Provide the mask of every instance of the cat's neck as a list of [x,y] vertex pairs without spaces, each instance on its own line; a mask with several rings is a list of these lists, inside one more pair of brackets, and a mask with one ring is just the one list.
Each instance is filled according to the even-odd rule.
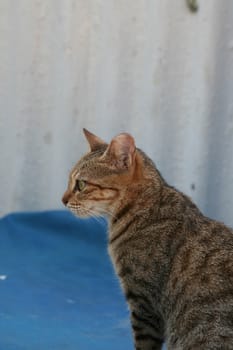
[[117,202],[112,214],[109,218],[109,226],[110,240],[119,234],[122,230],[126,230],[130,229],[130,226],[136,222],[143,225],[143,222],[152,222],[159,216],[160,204],[165,183],[165,182],[153,164],[151,160],[144,155],[140,150],[136,157],[131,179],[122,194],[120,200]]

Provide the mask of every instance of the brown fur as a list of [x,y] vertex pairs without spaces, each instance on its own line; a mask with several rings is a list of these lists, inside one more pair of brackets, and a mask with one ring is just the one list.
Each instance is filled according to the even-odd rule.
[[[121,134],[115,137],[109,145],[85,129],[85,135],[91,147],[90,152],[81,159],[71,172],[68,189],[63,198],[64,204],[79,216],[92,216],[107,215],[109,222],[109,252],[120,280],[131,311],[131,320],[135,343],[135,349],[147,350],[160,349],[166,340],[168,350],[212,350],[217,349],[228,350],[233,349],[233,231],[222,224],[203,216],[189,198],[166,183],[151,160],[140,150],[135,148],[133,137],[128,134]],[[76,180],[84,180],[86,185],[82,191],[75,190]]]

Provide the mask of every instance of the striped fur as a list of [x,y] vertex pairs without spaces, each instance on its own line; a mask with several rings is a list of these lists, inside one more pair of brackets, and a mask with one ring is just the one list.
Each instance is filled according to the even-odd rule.
[[[63,198],[63,202],[78,216],[95,216],[106,215],[109,220],[109,252],[123,289],[131,312],[131,323],[134,336],[135,348],[143,350],[161,349],[165,340],[169,350],[233,350],[233,231],[222,224],[204,216],[189,198],[166,183],[153,163],[141,150],[135,148],[133,138],[127,134],[121,134],[114,138],[109,145],[87,131],[84,132],[91,148],[90,152],[79,161],[71,173],[68,189]],[[79,178],[87,184],[82,192],[74,191],[75,183]]]

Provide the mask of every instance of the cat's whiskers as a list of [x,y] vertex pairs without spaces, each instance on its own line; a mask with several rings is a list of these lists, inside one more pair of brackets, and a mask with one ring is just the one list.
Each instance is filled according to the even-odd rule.
[[112,218],[116,220],[117,218],[115,215],[106,209],[101,209],[102,213],[106,215],[111,217]]
[[95,216],[96,218],[100,218],[100,217],[104,220],[105,220],[102,216],[102,215],[106,215],[112,217],[113,219],[117,219],[115,215],[114,217],[114,214],[106,209],[100,208],[98,208],[98,212],[92,209],[86,207],[82,208],[87,212],[85,213],[92,215],[90,216]]
[[83,207],[85,208],[81,208],[85,211],[85,215],[86,213],[87,215],[92,217],[99,223],[103,226],[105,226],[105,219],[101,216],[100,216],[93,210],[89,208]]

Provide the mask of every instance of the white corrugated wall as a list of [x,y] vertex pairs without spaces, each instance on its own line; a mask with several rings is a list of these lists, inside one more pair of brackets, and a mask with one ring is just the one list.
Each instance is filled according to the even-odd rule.
[[119,132],[128,131],[135,137],[137,145],[151,156],[164,176],[169,182],[193,197],[204,213],[233,225],[233,44],[233,0],[199,0],[199,12],[191,13],[184,0],[0,0],[0,124],[1,158],[0,173],[1,195],[0,208],[1,214],[22,210],[42,210],[61,207],[60,199],[67,183],[67,176],[70,168],[87,148],[82,132],[83,126],[107,140]]

